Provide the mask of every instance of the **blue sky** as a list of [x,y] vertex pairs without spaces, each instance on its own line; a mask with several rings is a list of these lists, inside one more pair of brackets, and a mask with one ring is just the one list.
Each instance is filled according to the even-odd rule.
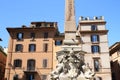
[[[58,26],[61,33],[62,32],[64,31],[64,14],[65,0],[1,0],[0,3],[0,39],[1,37],[3,41],[1,42],[0,43],[3,47],[7,47],[8,45],[9,35],[6,29],[6,27],[22,27],[20,26],[25,25],[29,26],[30,24],[30,22],[37,21],[53,21],[58,22]],[[106,28],[107,29],[109,30],[108,36],[109,42],[109,46],[110,46],[116,42],[120,41],[120,36],[119,38],[120,30],[119,24],[120,20],[119,21],[120,17],[120,0],[75,0],[75,6],[76,22],[78,25],[78,20],[80,16],[84,16],[85,17],[90,16],[88,17],[99,16],[104,16],[106,21],[107,21]]]

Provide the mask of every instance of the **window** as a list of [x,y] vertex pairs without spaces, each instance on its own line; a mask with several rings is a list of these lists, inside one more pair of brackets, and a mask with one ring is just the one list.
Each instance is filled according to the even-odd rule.
[[27,70],[35,70],[35,60],[33,59],[31,59],[27,61]]
[[48,38],[48,32],[45,32],[44,35],[44,39]]
[[95,43],[93,42],[99,42],[99,35],[91,35],[91,42]]
[[23,40],[23,33],[17,33],[17,40]]
[[90,48],[92,49],[92,53],[99,53],[100,51],[100,47],[98,45],[94,45]]
[[47,75],[41,75],[41,80],[47,80]]
[[15,51],[18,52],[22,52],[23,50],[23,45],[21,44],[17,44],[16,47]]
[[35,38],[35,33],[31,33],[30,37],[31,37],[33,41]]
[[14,67],[21,67],[22,65],[22,61],[23,60],[17,59],[15,60],[14,61]]
[[46,43],[44,44],[43,45],[43,51],[46,52],[48,51],[48,44]]
[[62,40],[56,40],[55,43],[55,45],[62,45]]
[[94,59],[94,71],[98,72],[100,67],[99,59]]
[[29,52],[34,52],[36,49],[36,45],[34,44],[29,44]]
[[46,68],[47,66],[47,59],[43,59],[43,67]]
[[97,26],[96,25],[92,25],[91,28],[92,31],[96,31],[97,30]]

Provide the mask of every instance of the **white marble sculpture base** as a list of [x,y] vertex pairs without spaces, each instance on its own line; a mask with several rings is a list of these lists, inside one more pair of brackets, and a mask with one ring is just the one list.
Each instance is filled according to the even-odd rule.
[[75,51],[81,51],[81,46],[79,45],[69,45],[71,46],[67,45],[63,45],[65,46],[61,46],[63,47],[60,49],[65,50],[67,51],[68,49],[68,51],[72,49]]

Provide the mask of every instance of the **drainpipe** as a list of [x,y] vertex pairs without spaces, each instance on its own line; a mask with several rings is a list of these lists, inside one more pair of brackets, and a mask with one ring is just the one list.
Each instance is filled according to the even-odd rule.
[[9,45],[10,49],[9,48],[10,51],[8,61],[8,80],[10,80],[11,67],[12,66],[11,61],[12,63],[12,58],[13,46],[13,42],[12,35],[11,33],[10,42],[9,44],[11,45]]

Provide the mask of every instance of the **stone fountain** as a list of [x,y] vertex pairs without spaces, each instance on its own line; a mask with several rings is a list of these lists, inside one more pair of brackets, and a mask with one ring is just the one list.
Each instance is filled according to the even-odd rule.
[[76,26],[75,17],[74,4],[74,0],[64,0],[66,1],[65,12],[66,10],[65,15],[65,35],[64,44],[61,49],[61,50],[55,53],[57,54],[56,58],[58,62],[58,63],[55,70],[52,71],[50,75],[50,80],[92,80],[94,75],[94,72],[91,71],[89,67],[90,66],[87,66],[84,62],[84,54],[85,56],[86,52],[82,51],[81,46],[82,43],[78,40],[76,38]]

